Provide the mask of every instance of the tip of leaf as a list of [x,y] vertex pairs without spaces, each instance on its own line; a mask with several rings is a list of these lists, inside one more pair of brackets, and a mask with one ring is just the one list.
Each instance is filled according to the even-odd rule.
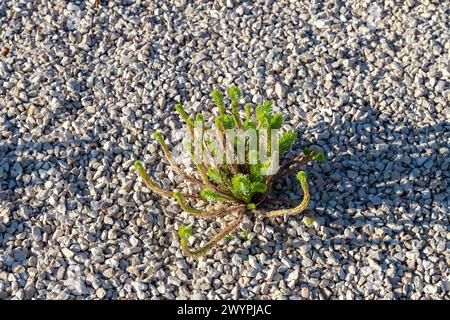
[[156,131],[154,132],[153,132],[151,136],[153,139],[162,140],[163,140],[163,137],[161,133],[157,131]]
[[250,203],[247,205],[247,209],[251,210],[255,210],[256,209],[256,205],[254,203]]
[[196,121],[203,122],[204,122],[204,119],[202,115],[201,114],[197,114],[196,117]]
[[246,129],[256,129],[256,125],[253,121],[249,120],[246,120],[244,123],[245,130]]
[[178,233],[181,239],[186,240],[192,235],[192,231],[190,227],[186,226],[181,226],[178,231]]
[[203,189],[200,191],[200,195],[203,199],[207,199],[209,195],[210,190],[208,189]]
[[234,121],[232,117],[228,115],[224,115],[220,118],[222,119],[223,126],[224,124],[225,129],[230,129],[234,128]]
[[176,111],[180,113],[184,112],[184,109],[181,104],[176,104],[175,107]]
[[270,125],[272,129],[279,129],[282,127],[284,120],[284,118],[282,114],[278,112],[274,114],[270,122]]
[[297,179],[300,181],[306,181],[308,177],[308,174],[304,171],[299,171],[297,174]]
[[173,193],[173,197],[177,199],[179,202],[182,198],[181,193],[177,191],[174,191]]
[[304,217],[303,222],[306,224],[304,225],[310,226],[314,223],[314,219],[313,219],[310,217]]
[[135,161],[134,162],[134,168],[138,170],[142,168],[143,167],[141,162],[137,160]]
[[320,163],[325,161],[326,159],[324,153],[318,152],[317,152],[313,154],[315,160]]
[[239,88],[237,86],[233,85],[232,87],[231,85],[228,91],[230,100],[235,101],[239,100],[241,96],[241,92]]
[[303,150],[304,155],[307,156],[311,155],[311,150],[309,148],[305,147]]
[[251,106],[248,102],[244,107],[246,114],[247,118],[250,118],[251,114]]
[[222,115],[226,114],[225,113],[224,106],[223,97],[222,93],[218,90],[213,90],[211,95],[214,101],[218,107],[219,109],[219,113]]
[[214,89],[211,94],[214,100],[217,101],[215,100],[219,101],[223,99],[222,93],[218,90]]

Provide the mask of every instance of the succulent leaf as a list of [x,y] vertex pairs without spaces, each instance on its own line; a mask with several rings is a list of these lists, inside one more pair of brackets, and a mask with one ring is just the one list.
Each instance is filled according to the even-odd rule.
[[218,106],[220,115],[224,115],[225,113],[225,108],[224,104],[223,97],[222,93],[218,90],[214,90],[213,89],[212,94],[213,99],[217,106]]
[[265,184],[261,182],[253,182],[251,185],[251,189],[252,193],[261,193],[265,192],[267,188],[266,184]]
[[317,152],[312,152],[312,155],[317,162],[320,163],[324,162],[326,159],[325,155],[323,154],[325,153]]
[[303,150],[304,155],[306,156],[310,156],[312,151],[308,148],[306,146]]
[[221,120],[225,129],[233,129],[235,125],[235,121],[234,121],[233,117],[232,117],[228,115],[223,115],[221,118]]
[[215,168],[212,167],[208,168],[207,174],[208,176],[211,180],[212,181],[218,185],[219,185],[223,182],[222,181],[219,171]]
[[281,113],[278,112],[274,114],[271,120],[270,125],[271,129],[279,129],[282,127],[284,119]]
[[260,164],[253,164],[255,165],[250,165],[250,173],[251,181],[262,181],[261,166]]
[[178,233],[181,239],[187,241],[190,236],[192,236],[192,229],[190,227],[186,226],[181,226],[178,231]]
[[160,141],[158,142],[164,141],[164,137],[163,136],[160,132],[156,131],[152,133],[151,137],[154,139]]
[[288,131],[281,135],[280,139],[279,140],[279,148],[280,154],[284,154],[285,152],[289,150],[296,140],[297,138],[297,133],[294,131]]
[[251,105],[249,104],[247,104],[244,106],[246,115],[246,120],[249,121],[251,120]]
[[233,85],[232,87],[231,85],[228,91],[228,95],[229,99],[233,102],[238,102],[241,96],[241,92],[239,88],[238,87]]
[[181,118],[187,122],[188,116],[185,110],[181,104],[176,104],[175,108],[178,113],[179,113]]
[[256,124],[251,120],[245,120],[244,124],[244,128],[247,130],[248,129],[256,129]]
[[250,180],[248,176],[244,174],[239,173],[232,177],[233,194],[234,192],[235,196],[247,203],[248,202],[250,201],[251,195],[251,184]]
[[202,115],[200,114],[196,114],[196,121],[201,122],[203,125],[204,123],[204,119]]
[[201,190],[200,195],[203,199],[210,201],[218,202],[219,201],[229,201],[230,199],[226,197],[225,197],[218,193],[210,189],[209,189],[206,188]]
[[314,219],[313,219],[310,217],[305,216],[303,220],[303,223],[304,221],[305,225],[310,226],[314,223]]

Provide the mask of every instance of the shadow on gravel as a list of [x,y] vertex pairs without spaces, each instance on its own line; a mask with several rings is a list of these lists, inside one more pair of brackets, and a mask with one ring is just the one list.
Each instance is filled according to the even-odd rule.
[[[313,163],[313,167],[305,166],[311,177],[311,189],[316,211],[333,220],[340,219],[351,220],[356,212],[377,210],[388,211],[397,208],[407,209],[413,219],[415,210],[421,210],[429,213],[431,219],[433,210],[442,210],[449,207],[450,189],[450,122],[444,121],[434,125],[425,125],[419,129],[411,121],[398,122],[382,118],[379,112],[373,109],[367,108],[360,113],[361,119],[336,122],[330,125],[318,124],[306,130],[317,137],[313,144],[326,152],[328,160],[323,164]],[[290,181],[296,181],[292,176]],[[295,194],[300,188],[295,188]],[[298,134],[302,138],[302,131]]]
[[[387,211],[401,207],[413,220],[415,216],[420,216],[419,211],[426,214],[430,219],[437,218],[433,215],[434,210],[448,210],[450,190],[449,150],[450,146],[450,122],[446,121],[418,128],[406,118],[402,123],[383,118],[379,111],[368,108],[359,113],[360,119],[335,123],[329,126],[321,124],[307,130],[319,132],[316,144],[321,145],[328,155],[328,162],[320,167],[315,166],[314,170],[317,174],[312,184],[313,192],[316,196],[316,208],[321,207],[326,215],[336,219],[350,217],[353,212],[377,209]],[[324,135],[330,137],[324,141],[319,138]],[[350,146],[344,149],[341,145]]]
[[[85,169],[82,164],[77,163],[77,158],[70,156],[71,143],[66,143],[58,141],[47,141],[42,143],[34,143],[32,148],[27,151],[21,150],[21,154],[17,155],[18,147],[10,144],[0,144],[0,200],[10,212],[10,218],[5,221],[9,224],[8,230],[14,232],[15,228],[23,223],[29,223],[30,217],[46,213],[51,217],[64,222],[66,218],[66,213],[77,209],[78,206],[90,206],[92,198],[87,187],[88,182],[85,177]],[[49,234],[53,231],[45,229]],[[19,212],[14,215],[14,220],[12,212]],[[62,153],[69,152],[69,156]],[[50,154],[61,153],[56,155]]]
[[[394,296],[408,298],[414,293],[412,284],[399,283],[395,271],[416,273],[418,266],[416,259],[429,260],[429,251],[426,255],[423,249],[433,250],[439,266],[446,266],[444,251],[449,247],[442,235],[449,230],[450,186],[450,121],[439,121],[431,125],[414,123],[405,118],[402,122],[394,121],[374,109],[361,107],[355,119],[342,119],[336,116],[329,124],[320,123],[305,130],[316,138],[312,145],[319,146],[326,152],[328,161],[320,165],[316,163],[304,168],[310,175],[310,184],[312,200],[310,213],[316,216],[320,229],[305,227],[301,234],[295,235],[295,230],[303,217],[299,216],[285,217],[285,226],[280,226],[281,219],[276,222],[265,218],[265,224],[272,226],[277,234],[274,239],[279,249],[307,245],[311,245],[313,254],[325,260],[339,261],[339,268],[345,270],[356,261],[360,262],[359,268],[368,268],[385,274],[395,290]],[[283,185],[296,184],[290,191],[295,195],[301,193],[292,175],[289,182],[284,181]],[[255,243],[251,250],[273,252],[262,243]],[[324,256],[324,252],[333,252],[333,257]],[[306,141],[299,140],[299,147],[304,147]],[[368,256],[360,259],[360,250]],[[369,255],[374,246],[379,249]],[[314,268],[321,273],[321,266]]]
[[[62,211],[60,205],[70,212],[80,206],[85,206],[93,210],[99,210],[94,205],[110,187],[112,175],[98,174],[103,173],[100,167],[107,169],[112,166],[117,155],[126,153],[118,145],[117,141],[111,141],[110,145],[100,144],[100,138],[96,132],[103,128],[113,127],[118,131],[123,131],[123,125],[106,116],[95,120],[91,127],[93,131],[87,131],[82,123],[77,124],[81,133],[73,128],[54,128],[52,132],[43,131],[42,138],[36,140],[34,136],[28,132],[20,132],[15,125],[16,119],[6,119],[7,138],[0,139],[0,201],[12,212],[24,207],[35,215],[44,212],[44,207],[48,206],[45,211],[53,208],[57,211]],[[74,114],[66,115],[67,121],[71,121]],[[99,182],[100,178],[104,179],[104,183]],[[75,114],[77,109],[72,107]],[[71,106],[71,102],[66,105]]]

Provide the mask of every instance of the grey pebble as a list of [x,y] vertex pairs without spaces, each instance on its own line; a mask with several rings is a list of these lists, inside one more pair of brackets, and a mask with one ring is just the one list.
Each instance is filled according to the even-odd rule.
[[[11,50],[0,62],[0,299],[299,299],[446,299],[449,291],[447,254],[449,155],[449,74],[445,64],[448,45],[445,28],[448,18],[442,1],[418,3],[409,0],[394,6],[365,2],[345,2],[325,1],[306,5],[293,1],[233,1],[203,2],[177,0],[173,4],[137,1],[123,6],[101,6],[93,11],[86,4],[16,1],[0,14],[1,45]],[[149,135],[154,129],[163,132],[170,148],[182,142],[186,134],[173,109],[175,103],[183,103],[189,113],[216,114],[210,95],[211,88],[225,90],[231,84],[239,85],[243,93],[241,103],[257,104],[272,98],[274,111],[285,114],[285,129],[298,131],[300,137],[287,156],[293,157],[306,147],[323,151],[328,160],[321,164],[312,162],[301,168],[308,172],[311,197],[309,211],[316,219],[310,227],[303,223],[300,215],[269,220],[250,214],[247,219],[255,236],[244,243],[240,237],[214,247],[206,257],[196,260],[186,257],[180,249],[177,231],[181,225],[191,225],[195,233],[190,240],[195,248],[219,231],[219,224],[181,213],[177,205],[150,192],[133,168],[133,160],[141,160],[160,186],[191,193],[193,187],[169,169],[158,144]],[[301,192],[297,183],[289,177],[275,186],[281,197],[291,189],[290,199],[300,202]]]

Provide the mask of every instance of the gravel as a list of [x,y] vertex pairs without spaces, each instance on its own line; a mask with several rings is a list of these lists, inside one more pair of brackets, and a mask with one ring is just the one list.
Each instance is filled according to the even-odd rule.
[[[366,1],[226,1],[204,2],[170,1],[140,1],[102,2],[96,11],[92,2],[4,1],[0,8],[1,57],[0,61],[0,299],[450,299],[449,215],[450,211],[450,95],[448,61],[448,4],[444,1],[407,1],[403,3]],[[172,174],[149,135],[155,128],[163,131],[170,146],[178,144],[184,135],[172,107],[182,101],[188,110],[207,113],[213,107],[209,94],[212,88],[225,88],[233,83],[240,86],[247,102],[258,103],[267,98],[274,100],[274,108],[287,116],[286,126],[297,130],[301,137],[290,156],[307,146],[326,152],[327,163],[308,166],[312,196],[310,208],[316,218],[313,226],[306,226],[300,217],[281,218],[272,221],[250,216],[245,223],[251,241],[245,241],[239,236],[221,244],[198,262],[181,254],[177,232],[180,225],[193,224],[198,246],[220,227],[182,213],[173,202],[160,199],[145,188],[132,168],[133,161],[140,158],[164,187],[188,190],[190,186]],[[281,189],[292,181],[287,179],[279,184]],[[299,199],[296,191],[286,197]]]

